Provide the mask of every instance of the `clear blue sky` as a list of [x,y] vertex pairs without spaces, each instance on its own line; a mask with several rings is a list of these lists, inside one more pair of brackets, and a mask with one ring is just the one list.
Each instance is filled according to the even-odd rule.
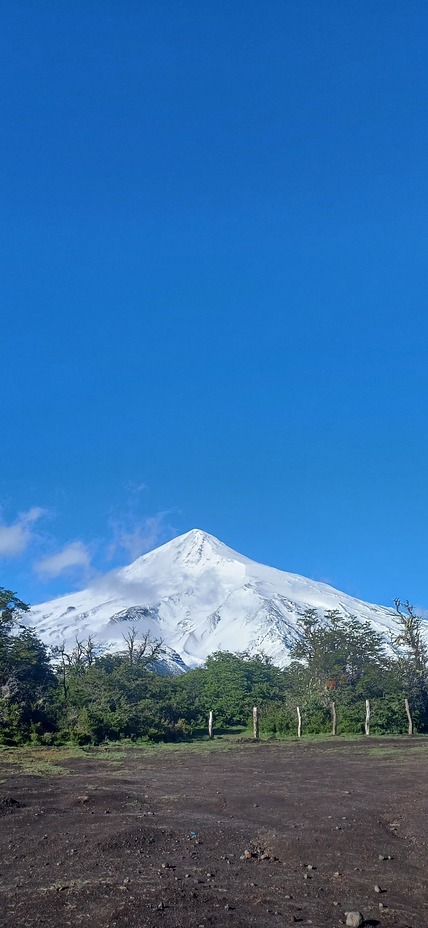
[[424,0],[328,0],[226,0],[111,0],[65,3],[8,1],[1,6],[1,302],[2,306],[0,527],[1,583],[34,603],[83,584],[94,571],[111,569],[150,547],[193,527],[203,528],[254,559],[329,582],[361,598],[389,604],[397,594],[428,608],[427,559],[428,113],[428,8]]

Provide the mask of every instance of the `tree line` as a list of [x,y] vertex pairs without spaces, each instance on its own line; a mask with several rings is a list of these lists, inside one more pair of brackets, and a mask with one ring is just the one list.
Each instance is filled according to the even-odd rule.
[[339,734],[364,733],[365,700],[370,700],[372,734],[396,734],[408,732],[404,700],[408,699],[415,732],[428,732],[428,652],[423,633],[423,621],[408,602],[396,601],[396,627],[388,641],[368,623],[332,610],[320,616],[316,610],[308,609],[298,618],[298,634],[291,648],[289,667],[280,668],[262,654],[218,652],[208,657],[204,666],[176,676],[166,671],[162,644],[132,627],[124,631],[122,651],[113,654],[100,648],[92,637],[76,643],[70,651],[64,646],[49,650],[33,630],[23,623],[29,607],[12,592],[0,587],[0,744],[98,744],[105,740],[186,740],[206,734],[209,711],[213,711],[215,732],[249,727],[254,704],[259,707],[260,734],[278,738],[296,734],[296,705],[301,713],[304,734],[330,733],[333,706],[337,717]]

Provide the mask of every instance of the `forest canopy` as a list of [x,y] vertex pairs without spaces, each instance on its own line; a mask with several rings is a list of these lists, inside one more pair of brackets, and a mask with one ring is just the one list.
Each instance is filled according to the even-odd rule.
[[322,615],[309,609],[298,618],[298,633],[291,650],[289,667],[278,668],[263,654],[217,652],[208,657],[204,666],[176,676],[165,672],[162,644],[133,626],[124,629],[122,650],[115,654],[102,650],[91,636],[68,650],[64,645],[50,651],[25,621],[29,607],[11,591],[0,587],[0,744],[98,744],[105,740],[181,740],[206,736],[209,711],[213,711],[215,732],[245,729],[250,723],[253,706],[259,706],[261,736],[282,737],[296,734],[296,706],[301,714],[304,734],[331,733],[333,708],[338,719],[338,734],[364,733],[366,699],[371,704],[371,731],[375,734],[405,734],[409,727],[404,702],[407,698],[415,732],[428,732],[428,652],[423,633],[423,622],[410,605],[396,600],[396,629],[388,641],[367,622],[332,611]]

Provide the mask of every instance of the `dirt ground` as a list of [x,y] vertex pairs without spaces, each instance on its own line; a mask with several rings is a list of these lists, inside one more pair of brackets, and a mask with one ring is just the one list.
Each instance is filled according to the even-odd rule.
[[428,741],[424,739],[373,739],[291,743],[220,743],[174,748],[81,751],[51,750],[0,753],[0,924],[9,928],[83,926],[94,928],[244,928],[274,928],[298,922],[320,928],[344,925],[347,910],[361,910],[368,924],[389,928],[428,928]]

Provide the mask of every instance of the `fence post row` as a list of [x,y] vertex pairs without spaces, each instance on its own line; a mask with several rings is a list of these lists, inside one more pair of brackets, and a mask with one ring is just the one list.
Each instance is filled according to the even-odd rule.
[[[364,729],[366,737],[370,735],[370,724],[371,712],[370,699],[365,699],[365,720]],[[253,736],[255,740],[259,740],[259,713],[258,706],[254,706],[252,715],[253,719]],[[408,735],[413,736],[413,722],[408,698],[406,696],[404,703],[406,713],[408,721]],[[337,711],[335,701],[331,701],[332,727],[332,735],[337,736]],[[300,707],[296,705],[297,719],[297,735],[300,739],[302,735],[302,717]],[[210,709],[208,721],[208,735],[211,740],[213,737],[213,711]]]

